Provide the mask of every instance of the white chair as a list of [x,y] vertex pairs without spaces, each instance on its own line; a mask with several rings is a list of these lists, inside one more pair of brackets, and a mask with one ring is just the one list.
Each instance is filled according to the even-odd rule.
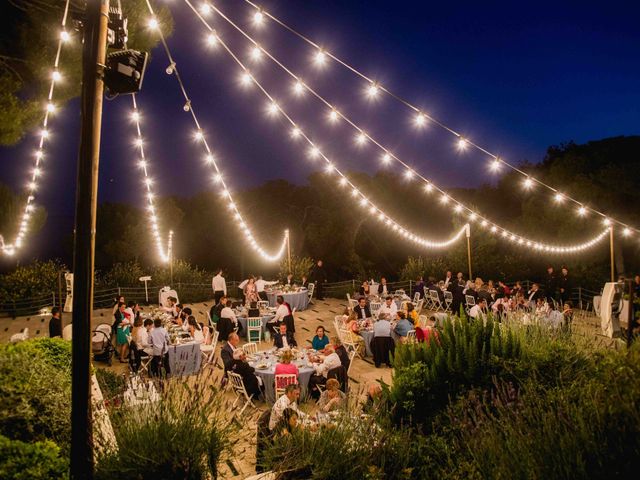
[[359,351],[359,347],[364,344],[357,340],[351,331],[342,327],[338,332],[338,336],[348,352],[352,352],[359,357],[362,358]]
[[471,308],[476,305],[475,301],[475,297],[471,295],[465,295],[465,311],[468,315]]
[[424,290],[424,298],[423,296],[424,302],[424,308],[428,310],[432,310],[434,307],[432,303],[432,302],[429,291],[425,285]]
[[265,309],[269,308],[269,302],[267,301],[258,301],[257,304],[258,308],[261,309]]
[[12,343],[16,343],[27,340],[29,337],[29,330],[28,328],[24,328],[22,332],[15,334],[10,337],[10,342]]
[[406,343],[416,343],[416,330],[410,330],[407,332],[406,339]]
[[276,400],[282,396],[285,392],[286,387],[291,384],[297,384],[297,378],[296,374],[280,374],[275,376],[274,384],[275,390],[275,396]]
[[416,304],[420,301],[420,293],[415,291],[413,299],[413,303]]
[[308,286],[308,297],[310,302],[311,302],[315,288],[315,283],[309,283]]
[[378,314],[379,311],[382,306],[382,303],[380,302],[371,302],[370,305],[370,309],[371,313],[374,318],[377,318]]
[[258,348],[257,343],[251,342],[247,343],[242,346],[243,351],[248,355],[253,355],[257,354],[258,350]]
[[68,324],[70,325],[65,326],[62,333],[62,338],[69,341],[72,340],[72,324]]
[[229,382],[233,390],[236,395],[236,399],[233,404],[231,408],[235,409],[238,402],[244,400],[244,404],[242,408],[238,414],[238,416],[242,416],[243,413],[248,406],[256,408],[252,401],[252,396],[249,396],[246,390],[241,376],[233,372],[228,372]]
[[205,311],[205,313],[208,324],[209,327],[215,330],[215,325],[214,325],[209,311]]
[[408,309],[408,304],[412,302],[406,300],[404,301],[402,301],[400,306],[400,310],[407,311]]
[[432,309],[436,311],[444,310],[437,291],[435,290],[429,290],[429,297],[431,301],[432,305]]
[[352,367],[354,363],[355,358],[357,354],[357,351],[353,350],[349,355],[349,366],[347,370],[347,376],[348,376]]
[[352,311],[358,304],[358,300],[354,299],[351,298],[350,294],[347,294],[348,306]]
[[452,313],[451,307],[453,300],[453,296],[451,292],[445,290],[444,295],[445,307],[444,311],[448,313]]
[[215,365],[216,362],[214,361],[217,342],[219,336],[219,332],[215,329],[212,336],[211,331],[207,332],[204,343],[200,345],[200,349],[203,356],[204,365],[203,368],[208,366]]
[[427,325],[428,317],[424,315],[419,315],[419,326],[424,329],[428,326]]
[[[260,343],[262,340],[262,317],[248,317],[247,320],[247,338],[249,342],[256,342]],[[257,334],[257,340],[254,340],[255,334]]]
[[419,315],[422,310],[424,306],[425,301],[424,299],[420,299],[415,306],[415,310]]
[[403,289],[398,289],[394,291],[394,296],[404,296],[405,294],[405,290]]

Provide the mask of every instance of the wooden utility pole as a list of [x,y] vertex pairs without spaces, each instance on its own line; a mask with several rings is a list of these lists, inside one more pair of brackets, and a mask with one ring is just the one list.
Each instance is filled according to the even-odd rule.
[[78,159],[75,216],[75,233],[73,257],[74,275],[74,286],[72,324],[72,352],[71,467],[70,472],[72,480],[93,479],[93,447],[91,397],[90,347],[91,335],[91,319],[93,307],[94,261],[99,159],[103,93],[104,87],[102,77],[106,56],[109,0],[87,0],[83,26],[82,84],[81,97],[81,135]]
[[292,273],[291,268],[292,268],[291,259],[290,240],[289,230],[287,229],[285,232],[287,245],[288,265],[289,274],[291,274]]
[[469,280],[472,280],[472,275],[471,256],[470,235],[470,226],[468,223],[466,226],[466,232],[467,246],[468,268]]
[[615,268],[614,245],[614,228],[612,224],[610,227],[610,264],[611,282],[615,282]]

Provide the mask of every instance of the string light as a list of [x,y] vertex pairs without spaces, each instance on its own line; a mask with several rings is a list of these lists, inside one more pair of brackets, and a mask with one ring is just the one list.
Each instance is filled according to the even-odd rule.
[[530,179],[532,178],[527,177],[523,182],[523,184],[524,188],[528,190],[532,188],[533,186],[533,180]]
[[468,146],[468,142],[465,138],[461,137],[458,140],[457,144],[458,150],[462,151],[466,150],[467,146]]
[[146,193],[147,209],[150,213],[148,217],[149,222],[149,226],[153,234],[159,258],[166,262],[170,254],[165,252],[163,247],[158,224],[158,219],[155,210],[154,196],[152,188],[153,182],[149,175],[149,163],[146,157],[144,143],[142,140],[141,117],[138,108],[136,95],[132,94],[132,111],[130,117],[133,120],[137,136],[135,143],[139,156],[138,166],[142,169],[143,178],[143,182],[145,186]]
[[298,96],[302,95],[304,92],[304,84],[300,81],[299,80],[295,82],[293,87],[294,93]]
[[35,161],[30,172],[30,180],[26,183],[27,193],[23,212],[18,221],[19,228],[15,238],[12,243],[5,243],[4,237],[0,234],[0,252],[8,256],[14,256],[23,245],[28,232],[34,209],[35,195],[39,188],[38,181],[43,175],[41,164],[44,158],[44,150],[46,142],[50,137],[50,133],[47,128],[49,124],[49,116],[55,112],[56,108],[53,99],[56,84],[62,80],[62,75],[59,69],[59,65],[63,44],[69,41],[71,37],[66,30],[66,24],[69,12],[70,0],[66,0],[61,22],[61,27],[57,42],[56,52],[50,77],[50,82],[42,119],[41,128],[38,137],[38,145],[34,155]]
[[[306,36],[276,17],[258,7],[252,0],[243,0],[253,8],[262,12],[273,21],[292,33],[315,49],[322,49],[319,45]],[[374,83],[374,81],[355,67],[343,60],[331,54],[326,55],[341,65],[354,74],[360,77],[368,84]],[[414,112],[421,114],[420,109],[401,96],[385,88],[384,92],[395,99]],[[429,120],[456,137],[461,137],[461,134],[454,129],[443,122],[425,114],[423,120]],[[479,145],[469,141],[467,146],[471,146],[493,159],[497,158],[497,156]],[[518,167],[508,162],[503,160],[503,164],[518,173],[526,177],[530,176],[529,174]],[[555,193],[555,188],[535,178],[533,182],[540,185]],[[614,222],[624,227],[629,228],[635,232],[640,234],[640,229],[634,228],[618,220],[610,219]],[[587,210],[592,212],[602,217],[607,215],[593,208],[588,207]],[[425,124],[420,117],[416,116],[414,120],[417,127]],[[567,196],[567,199],[577,205],[582,205],[582,203],[575,199]],[[225,20],[229,21],[226,17]]]
[[333,123],[337,122],[338,118],[339,120],[339,115],[337,111],[335,109],[331,109],[328,115],[329,120]]
[[414,118],[414,122],[417,127],[423,127],[426,123],[426,117],[422,112],[418,112],[415,116]]
[[316,66],[320,67],[325,65],[327,57],[327,54],[322,50],[318,50],[314,55],[314,62]]
[[[365,141],[370,140],[380,148],[384,150],[384,147],[367,135],[356,125],[344,115],[338,112],[339,116],[360,132],[356,137],[356,142],[360,144]],[[217,13],[253,43],[256,43],[251,37],[221,12],[219,8],[214,7]],[[295,78],[298,78],[280,62],[268,51],[264,50],[265,54],[290,75]],[[224,48],[242,69],[246,68],[240,60],[224,42],[221,42]],[[334,107],[311,88],[307,86],[307,90],[332,109]],[[469,142],[465,138],[460,136],[458,144],[460,148],[466,148]],[[253,80],[267,98],[271,98],[269,94],[261,84],[255,79]],[[547,246],[549,247],[548,251],[561,251],[554,247],[539,243],[545,251]],[[281,109],[281,113],[287,118],[291,124],[295,126],[295,122],[289,118],[285,111]],[[403,164],[406,169],[411,168],[394,155],[390,157]],[[448,202],[449,196],[440,189],[438,189],[443,195],[443,201]],[[212,29],[206,20],[200,17],[201,20],[206,27]],[[314,145],[309,138],[302,134],[309,144]],[[567,247],[562,247],[564,251],[574,251]],[[328,161],[322,153],[317,154]],[[193,9],[188,0],[185,0],[186,3]],[[428,182],[424,177],[421,177],[423,181]],[[583,245],[591,245],[591,243],[587,242]],[[520,237],[513,234],[516,239]],[[318,156],[312,154],[313,157]],[[467,211],[471,211],[467,207]],[[489,225],[491,222],[487,222]],[[312,147],[312,152],[314,152]]]
[[218,41],[217,36],[214,34],[212,33],[207,36],[207,44],[211,47],[217,45]]
[[378,96],[380,89],[378,85],[374,83],[372,83],[372,84],[368,86],[366,90],[367,96],[371,99],[372,99]]
[[154,30],[158,29],[159,25],[158,21],[157,20],[155,17],[152,17],[148,22],[148,27],[153,30]]
[[[289,238],[289,233],[287,229],[284,233],[279,249],[272,255],[259,246],[251,230],[243,219],[241,214],[224,179],[221,174],[220,181],[223,195],[229,199],[228,207],[234,216],[238,216],[242,227],[242,231],[249,244],[254,248],[255,252],[265,260],[271,262],[276,262],[281,259],[285,251]],[[194,123],[197,129],[196,135],[200,134],[202,145],[207,155],[210,155],[213,160],[213,167],[217,173],[221,173],[220,167],[212,153],[209,145],[202,131],[193,106],[189,112]],[[167,42],[161,29],[158,29],[158,33],[161,39],[164,50],[169,60],[173,63],[173,58]],[[179,83],[181,92],[186,101],[190,100],[187,93],[186,88],[179,75],[176,73],[176,78]],[[153,8],[147,0],[147,7],[153,16]],[[220,38],[220,43],[227,49],[226,45]],[[189,6],[193,9],[193,6],[189,2]],[[269,100],[274,101],[271,97]],[[247,69],[243,68],[244,72]]]
[[257,11],[254,15],[253,17],[253,21],[255,25],[262,25],[264,21],[264,15],[261,11]]

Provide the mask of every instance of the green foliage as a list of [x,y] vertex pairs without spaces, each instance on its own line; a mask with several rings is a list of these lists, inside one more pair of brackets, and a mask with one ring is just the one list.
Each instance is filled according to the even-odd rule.
[[70,343],[60,339],[39,339],[12,344],[0,344],[0,397],[2,401],[0,408],[0,434],[13,439],[31,442],[48,439],[53,441],[67,454],[69,450],[70,434],[70,413],[71,379],[70,373],[71,357]]
[[288,274],[292,273],[295,281],[300,283],[302,276],[309,278],[310,271],[314,264],[313,259],[309,257],[300,257],[296,255],[291,255],[291,264],[290,269],[288,259],[285,254],[280,263],[279,278],[280,280],[286,279]]
[[139,264],[135,262],[127,262],[125,263],[116,263],[106,272],[98,277],[98,283],[105,286],[136,287],[140,285],[139,278],[149,274],[145,272]]
[[58,260],[50,260],[45,262],[37,261],[30,265],[17,267],[14,271],[0,276],[0,298],[7,303],[31,297],[39,297],[57,291],[58,287],[58,272],[67,268]]
[[402,268],[400,272],[400,281],[415,281],[419,278],[423,277],[428,268],[425,260],[422,256],[414,257],[409,256],[407,262]]
[[108,369],[102,368],[95,368],[95,374],[101,391],[105,400],[110,403],[115,399],[120,397],[124,392],[126,388],[126,381],[123,375],[114,372]]
[[210,387],[211,378],[200,377],[194,388],[180,382],[167,384],[160,401],[147,405],[142,409],[122,408],[114,411],[111,417],[117,440],[118,450],[102,452],[97,460],[97,469],[95,478],[99,480],[117,478],[123,480],[141,480],[161,478],[176,478],[193,480],[217,478],[218,466],[224,451],[230,448],[232,431],[227,414],[229,406],[225,405],[221,393]]
[[12,440],[0,434],[0,477],[4,480],[54,480],[67,478],[68,462],[60,454],[60,449],[52,442],[47,440],[31,444],[16,440]]

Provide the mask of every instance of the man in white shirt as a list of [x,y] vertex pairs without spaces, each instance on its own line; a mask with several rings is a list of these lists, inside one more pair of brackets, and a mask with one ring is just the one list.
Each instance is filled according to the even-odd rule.
[[487,311],[487,300],[483,298],[478,300],[478,303],[470,309],[469,314],[470,317],[476,319],[485,319]]
[[378,312],[378,318],[386,318],[389,320],[395,319],[398,310],[397,306],[393,300],[393,297],[387,296],[384,304],[380,308]]
[[269,323],[279,323],[284,321],[284,318],[290,314],[288,306],[284,303],[284,297],[279,295],[276,301],[278,306],[276,311],[275,316]]
[[327,345],[324,350],[326,356],[323,362],[319,364],[314,364],[314,368],[317,375],[322,376],[326,378],[329,371],[342,365],[341,361],[339,357],[331,345]]
[[212,280],[212,287],[214,294],[215,305],[217,304],[222,296],[227,296],[227,290],[225,278],[222,275],[222,269],[219,269],[217,273]]
[[265,301],[269,300],[266,294],[265,289],[266,286],[270,286],[279,283],[276,281],[265,281],[262,276],[258,276],[258,277],[255,283],[257,292],[261,300]]
[[284,395],[277,399],[272,408],[269,423],[269,429],[273,430],[282,416],[285,409],[292,408],[297,412],[300,419],[304,419],[307,415],[302,412],[298,409],[297,401],[300,396],[300,386],[297,384],[290,384],[286,386]]
[[452,272],[447,270],[444,282],[444,288],[445,290],[449,288],[448,287],[452,280]]
[[374,337],[391,337],[391,324],[389,320],[385,318],[377,320],[373,325]]
[[235,313],[232,308],[230,308],[228,302],[222,309],[220,314],[220,318],[227,318],[231,320],[234,324],[236,326],[238,325],[238,321]]

